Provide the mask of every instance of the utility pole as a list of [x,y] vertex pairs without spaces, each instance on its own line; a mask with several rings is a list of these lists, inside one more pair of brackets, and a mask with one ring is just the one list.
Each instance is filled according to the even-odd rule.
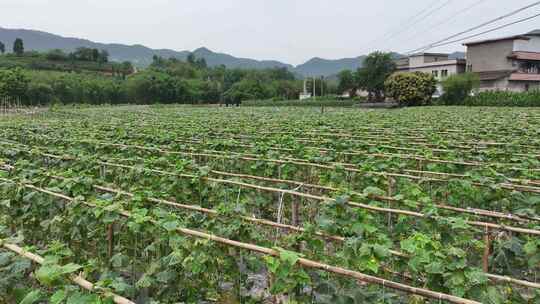
[[324,96],[324,76],[321,76],[321,97]]
[[316,96],[316,77],[313,77],[313,97],[315,100]]

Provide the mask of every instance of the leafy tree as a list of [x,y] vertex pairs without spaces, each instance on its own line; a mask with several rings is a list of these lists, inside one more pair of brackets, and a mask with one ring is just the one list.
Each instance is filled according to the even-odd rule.
[[416,72],[412,73],[401,73],[390,76],[385,83],[386,93],[390,96],[402,106],[415,106],[428,104],[436,90],[436,86],[437,82],[433,75],[420,72]]
[[49,60],[56,61],[63,61],[68,60],[68,56],[69,57],[63,50],[59,49],[55,49],[50,51],[46,54],[46,58]]
[[28,87],[26,94],[27,99],[29,104],[34,105],[39,105],[48,104],[53,101],[54,93],[52,87],[48,84],[36,82],[31,82]]
[[375,52],[367,56],[363,63],[363,67],[359,69],[357,75],[359,88],[368,91],[369,95],[369,100],[383,101],[384,95],[385,82],[388,77],[394,73],[396,66],[391,53]]
[[270,97],[270,93],[268,89],[263,85],[261,81],[250,79],[244,79],[239,82],[235,83],[231,88],[224,93],[224,97],[227,102],[239,104],[241,101],[250,100],[265,99]]
[[190,64],[195,65],[196,61],[196,58],[194,53],[190,53],[187,57],[187,60],[186,61]]
[[478,88],[480,84],[480,79],[476,74],[472,73],[466,73],[464,74],[459,74],[453,75],[449,77],[442,81],[443,94],[442,99],[445,104],[450,105],[461,104],[470,94],[473,90]]
[[98,61],[100,56],[99,51],[98,49],[92,49],[91,57],[91,61],[97,62]]
[[357,85],[355,77],[352,71],[350,70],[342,70],[338,75],[338,89],[339,93],[343,93],[350,90],[355,91]]
[[285,67],[275,67],[277,68],[272,68],[267,71],[268,75],[271,80],[283,80],[290,81],[295,80],[295,78],[294,74]]
[[195,62],[195,66],[200,69],[204,69],[207,68],[207,63],[205,58],[197,58]]
[[0,96],[10,97],[17,99],[23,99],[27,90],[28,86],[29,80],[23,70],[19,68],[8,70],[0,70]]
[[98,58],[98,62],[103,63],[107,63],[109,60],[109,54],[107,50],[103,49],[99,52]]
[[13,52],[18,56],[22,56],[24,53],[24,44],[22,39],[18,38],[14,41],[13,48]]
[[0,53],[3,54],[5,53],[5,44],[0,41]]

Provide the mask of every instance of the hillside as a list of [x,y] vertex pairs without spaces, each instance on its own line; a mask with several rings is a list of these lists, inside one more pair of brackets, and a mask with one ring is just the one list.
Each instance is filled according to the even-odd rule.
[[[47,51],[53,49],[60,49],[70,53],[78,47],[86,47],[91,48],[104,49],[108,51],[110,55],[110,59],[114,61],[131,61],[134,65],[142,67],[149,65],[152,61],[152,57],[155,55],[166,58],[175,57],[184,61],[191,51],[178,51],[167,49],[152,49],[142,45],[106,44],[92,41],[85,39],[65,37],[45,32],[32,30],[20,29],[8,29],[0,27],[0,41],[5,42],[7,50],[11,50],[11,45],[16,38],[20,38],[24,40],[26,50]],[[360,63],[359,61],[362,57],[331,60],[326,59],[314,58],[305,63],[295,67],[289,64],[272,60],[257,60],[246,58],[240,58],[227,54],[214,52],[204,47],[192,51],[196,56],[204,58],[210,66],[224,65],[230,68],[255,69],[262,69],[276,67],[285,67],[300,76],[321,75],[327,76],[335,74],[344,69],[356,69]]]
[[[69,52],[73,51],[78,47],[86,47],[91,48],[104,49],[108,51],[110,55],[110,59],[114,61],[130,61],[134,64],[140,66],[146,66],[150,64],[154,55],[160,56],[166,58],[174,57],[183,60],[189,55],[190,51],[178,51],[167,49],[153,49],[140,45],[109,44],[99,43],[84,39],[65,37],[45,32],[32,30],[18,29],[8,29],[0,27],[0,41],[4,42],[8,50],[11,49],[11,44],[16,38],[20,38],[24,40],[26,50],[33,50],[42,52],[54,49],[59,49]],[[212,66],[225,65],[230,68],[261,69],[275,67],[281,67],[294,68],[287,64],[276,61],[261,61],[244,58],[238,58],[227,54],[217,53],[211,51],[205,48],[200,48],[194,51],[196,56],[205,58],[208,64]]]
[[[65,37],[40,31],[21,29],[8,29],[0,27],[0,40],[6,44],[6,48],[10,50],[13,42],[17,37],[24,40],[26,50],[47,51],[53,49],[59,49],[70,52],[80,47],[103,49],[109,51],[111,61],[131,61],[135,66],[144,67],[150,64],[154,55],[166,58],[174,57],[184,61],[191,52],[186,50],[178,51],[167,49],[152,49],[142,45],[108,44],[90,41],[85,39]],[[254,69],[263,69],[277,67],[284,67],[300,77],[315,76],[323,76],[328,77],[336,74],[345,69],[356,70],[366,56],[360,56],[352,58],[332,59],[313,58],[304,63],[297,66],[273,60],[258,60],[236,57],[229,54],[214,52],[204,47],[192,51],[197,57],[205,59],[210,66],[224,65],[229,68]],[[456,52],[453,56],[462,57],[463,53]]]
[[336,74],[343,70],[355,70],[359,68],[365,56],[361,56],[354,58],[347,58],[335,60],[323,59],[318,57],[311,59],[305,63],[297,66],[295,69],[296,72],[302,75],[321,75],[328,76]]

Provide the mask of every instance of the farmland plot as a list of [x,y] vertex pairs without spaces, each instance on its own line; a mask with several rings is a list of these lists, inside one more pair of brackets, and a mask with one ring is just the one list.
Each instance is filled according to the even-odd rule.
[[354,109],[333,109],[257,108],[239,109],[171,107],[107,107],[57,111],[30,119],[15,116],[0,121],[0,207],[2,248],[0,252],[0,299],[13,304],[24,297],[57,303],[82,299],[88,303],[210,303],[456,303],[539,303],[540,291],[540,111],[528,109],[419,108],[390,111],[361,111]]

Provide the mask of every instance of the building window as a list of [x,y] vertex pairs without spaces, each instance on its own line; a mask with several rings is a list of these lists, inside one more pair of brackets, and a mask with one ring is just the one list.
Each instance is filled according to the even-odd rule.
[[448,70],[442,70],[441,73],[441,77],[447,77],[448,75]]
[[438,76],[438,70],[433,70],[432,73],[432,74],[436,79]]

